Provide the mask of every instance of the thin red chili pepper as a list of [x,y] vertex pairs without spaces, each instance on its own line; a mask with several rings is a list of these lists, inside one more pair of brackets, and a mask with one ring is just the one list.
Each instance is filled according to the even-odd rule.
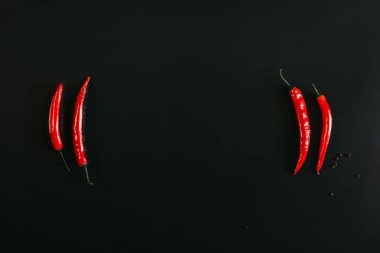
[[84,102],[86,95],[87,87],[91,77],[88,76],[85,81],[78,94],[76,99],[74,115],[72,131],[73,131],[73,136],[74,150],[77,161],[79,167],[83,167],[85,171],[87,180],[90,185],[93,185],[89,177],[87,166],[88,163],[86,157],[84,144],[83,123],[83,118]]
[[61,105],[62,101],[63,85],[64,84],[60,83],[55,93],[51,102],[49,113],[49,132],[51,141],[54,149],[59,152],[60,155],[64,163],[65,167],[67,171],[71,172],[66,162],[62,152],[63,146],[60,129],[61,131]]
[[331,134],[332,124],[332,116],[331,112],[330,107],[325,96],[318,91],[314,84],[312,84],[316,92],[317,97],[316,99],[320,108],[322,116],[322,130],[320,144],[319,152],[319,156],[316,171],[317,169],[317,174],[319,175],[324,162]]
[[310,123],[307,110],[307,107],[301,91],[296,87],[290,85],[288,81],[283,77],[282,72],[282,68],[280,71],[280,75],[284,82],[288,85],[291,96],[296,113],[298,122],[300,137],[300,143],[299,156],[298,161],[293,174],[296,175],[299,170],[300,170],[306,159],[309,147],[311,134]]

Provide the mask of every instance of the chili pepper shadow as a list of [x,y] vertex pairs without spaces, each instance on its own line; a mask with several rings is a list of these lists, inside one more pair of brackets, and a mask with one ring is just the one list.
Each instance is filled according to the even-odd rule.
[[[321,112],[317,103],[315,94],[311,87],[306,87],[308,92],[305,92],[304,96],[307,103],[311,129],[311,142],[309,147],[308,156],[306,160],[304,165],[307,170],[315,174],[316,172],[316,166],[318,161],[319,153],[319,148],[322,129],[322,119]],[[326,155],[325,163],[323,167],[327,167],[330,161]]]
[[[102,156],[99,150],[102,145],[98,139],[101,139],[100,135],[103,130],[99,122],[98,118],[101,117],[101,109],[97,107],[100,103],[97,103],[97,101],[101,100],[101,92],[97,92],[99,85],[95,82],[99,79],[92,78],[90,82],[88,87],[83,109],[83,125],[84,143],[86,151],[86,155],[88,162],[88,171],[89,177],[93,184],[91,187],[103,186],[107,186],[107,181],[102,179],[100,167],[101,169],[103,165],[101,157]],[[86,177],[84,168],[79,168],[80,175],[82,182]]]
[[[61,130],[62,138],[64,142],[64,147],[63,151],[65,155],[65,158],[71,169],[71,175],[69,179],[69,184],[74,185],[79,185],[84,183],[85,177],[83,169],[78,167],[77,162],[75,158],[74,151],[72,136],[72,127],[74,111],[76,98],[79,91],[84,81],[84,77],[83,80],[79,79],[72,81],[72,83],[68,82],[64,83],[64,89],[61,110],[61,117],[62,121],[61,125],[63,129]],[[86,124],[86,120],[84,118],[84,124],[83,126],[85,130]],[[83,112],[85,118],[86,109],[84,108]]]
[[[86,157],[88,161],[87,169],[90,181],[94,184],[90,187],[95,187],[106,184],[100,175],[100,171],[98,168],[102,167],[100,156],[96,148],[99,144],[98,140],[100,136],[98,136],[101,131],[99,122],[95,119],[99,117],[99,111],[102,108],[98,108],[99,103],[96,102],[101,98],[101,93],[97,91],[98,87],[97,78],[91,78],[90,82],[87,89],[86,96],[83,107],[83,132]],[[86,77],[85,75],[82,79],[77,79],[73,85],[74,86],[70,91],[70,98],[67,100],[71,108],[67,108],[68,115],[64,116],[67,118],[65,126],[66,132],[69,135],[67,139],[68,147],[71,152],[70,157],[73,169],[72,184],[86,184],[86,178],[87,176],[84,168],[77,165],[77,162],[75,157],[72,136],[72,128],[75,105],[78,94]]]

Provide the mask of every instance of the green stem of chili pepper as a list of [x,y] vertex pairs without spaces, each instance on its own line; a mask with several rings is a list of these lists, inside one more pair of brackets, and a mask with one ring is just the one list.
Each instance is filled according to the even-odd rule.
[[59,151],[58,151],[62,159],[66,169],[68,172],[72,172],[71,171],[67,164],[63,154],[61,150]]
[[314,83],[312,83],[313,88],[315,89],[316,95],[317,97],[321,96],[321,95],[317,89]]
[[292,90],[294,87],[291,85],[290,84],[283,76],[282,73],[282,69],[280,69],[280,75],[282,79],[287,85],[289,88],[289,90]]
[[85,171],[86,177],[89,185],[93,185],[93,183],[90,179],[89,174],[87,168],[87,164],[84,164],[83,167]]

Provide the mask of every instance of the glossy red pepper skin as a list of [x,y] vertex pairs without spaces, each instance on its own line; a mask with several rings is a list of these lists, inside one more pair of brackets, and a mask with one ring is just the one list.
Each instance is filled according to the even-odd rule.
[[63,144],[61,136],[61,108],[62,100],[63,88],[63,84],[61,83],[60,82],[51,102],[49,113],[49,132],[51,141],[54,149],[59,152],[60,155],[64,163],[65,167],[68,172],[72,172],[71,171],[66,162],[62,151],[63,147]]
[[332,126],[332,116],[330,107],[325,96],[323,95],[319,95],[316,99],[321,111],[322,117],[322,130],[320,144],[319,152],[319,156],[316,170],[318,175],[322,168],[325,158],[330,139]]
[[56,151],[61,151],[63,148],[63,144],[61,136],[61,105],[62,101],[63,85],[64,84],[60,83],[54,95],[50,105],[49,118],[49,131],[50,137],[53,147]]
[[309,150],[311,132],[310,125],[306,103],[304,99],[301,91],[297,88],[293,86],[290,91],[291,98],[295,109],[298,122],[300,138],[299,156],[297,164],[294,170],[293,174],[296,175],[301,168],[305,161]]
[[80,167],[85,166],[86,166],[88,162],[86,157],[84,144],[83,125],[83,117],[84,103],[86,95],[87,87],[89,83],[91,77],[87,77],[78,94],[77,97],[75,105],[73,124],[72,130],[73,134],[73,140],[75,156],[78,164]]

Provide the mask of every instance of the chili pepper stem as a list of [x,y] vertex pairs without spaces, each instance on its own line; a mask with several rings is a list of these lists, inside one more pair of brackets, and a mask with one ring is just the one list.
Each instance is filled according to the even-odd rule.
[[317,97],[321,96],[321,95],[316,87],[314,83],[312,83],[312,85],[317,95]]
[[63,161],[65,167],[68,172],[71,172],[71,170],[68,166],[65,159],[63,154],[61,150],[58,151]]
[[291,84],[290,86],[290,83],[283,77],[282,73],[282,69],[280,69],[280,75],[282,80],[286,83],[289,88],[290,91],[292,88],[293,88]]
[[88,184],[92,186],[93,184],[93,182],[91,182],[87,168],[87,164],[86,164],[84,165],[83,166],[83,167],[85,171],[86,176],[88,183]]

